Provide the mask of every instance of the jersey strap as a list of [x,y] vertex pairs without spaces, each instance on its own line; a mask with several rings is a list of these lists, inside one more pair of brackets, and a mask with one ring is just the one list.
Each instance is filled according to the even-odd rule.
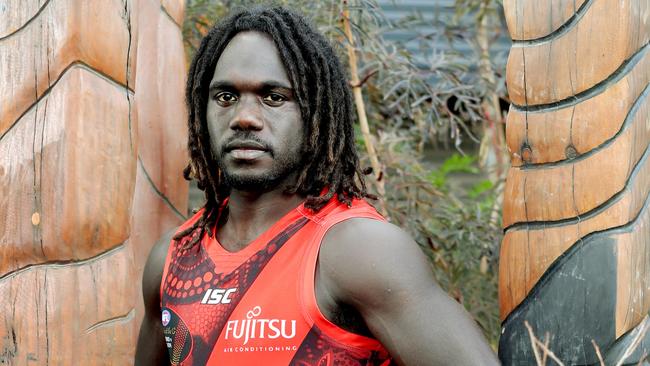
[[[341,328],[327,319],[318,307],[315,292],[315,271],[323,238],[332,227],[346,220],[356,218],[364,218],[385,221],[383,217],[371,206],[362,200],[355,200],[350,208],[340,205],[337,209],[323,217],[319,216],[312,218],[319,223],[319,227],[315,232],[307,250],[302,266],[302,290],[300,294],[304,315],[313,326],[306,338],[297,352],[291,365],[332,365],[345,364],[383,366],[391,364],[392,360],[383,346],[378,340],[354,333]],[[319,362],[312,362],[315,354],[320,355]],[[310,359],[311,363],[300,360]]]

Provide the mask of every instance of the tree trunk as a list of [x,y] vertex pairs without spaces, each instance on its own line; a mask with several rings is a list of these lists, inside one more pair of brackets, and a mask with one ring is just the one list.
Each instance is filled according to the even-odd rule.
[[[650,307],[650,142],[650,45],[650,0],[505,0],[504,7],[513,43],[507,67],[507,80],[512,106],[508,116],[506,137],[512,163],[507,179],[503,216],[505,235],[501,249],[499,283],[500,310],[503,326],[499,355],[505,365],[535,364],[535,359],[524,321],[528,322],[537,336],[549,335],[549,348],[566,364],[594,364],[599,362],[592,340],[596,342],[608,365],[615,364],[643,326]],[[636,364],[650,348],[650,332],[642,336],[640,344],[625,362]]]
[[183,1],[57,0],[8,0],[0,9],[0,129],[0,341],[0,365],[53,364],[61,365],[132,364],[138,327],[142,317],[141,274],[147,252],[160,233],[181,222],[187,207],[187,186],[180,174],[186,161],[183,92],[185,66],[180,28],[183,10]]

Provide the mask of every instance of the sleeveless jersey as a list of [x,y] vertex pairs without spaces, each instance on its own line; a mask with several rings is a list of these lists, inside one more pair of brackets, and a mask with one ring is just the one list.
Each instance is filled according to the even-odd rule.
[[[377,340],[346,331],[326,319],[317,306],[314,287],[315,269],[321,242],[327,230],[337,223],[350,218],[384,219],[364,200],[355,200],[350,207],[334,199],[316,214],[301,205],[291,211],[241,251],[231,252],[224,249],[216,239],[205,234],[199,244],[188,250],[180,250],[188,238],[178,242],[172,241],[166,259],[161,286],[162,325],[172,365],[260,365],[279,366],[388,365],[392,362],[387,352]],[[200,211],[178,229],[182,230],[193,224],[202,215]]]

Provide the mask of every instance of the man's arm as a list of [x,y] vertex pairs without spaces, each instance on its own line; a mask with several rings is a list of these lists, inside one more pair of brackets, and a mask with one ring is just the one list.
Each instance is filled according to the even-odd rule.
[[154,365],[169,365],[169,358],[161,322],[160,293],[160,285],[162,280],[163,270],[169,245],[175,229],[165,234],[152,248],[149,255],[143,272],[142,287],[145,310],[144,318],[141,326],[136,350],[135,363],[136,366]]
[[430,267],[422,251],[408,235],[392,224],[368,219],[351,219],[334,226],[324,238],[319,258],[318,275],[328,293],[337,303],[350,305],[357,309],[373,334],[386,348],[399,365],[499,365],[498,361],[475,323],[462,306],[448,296],[434,281]]

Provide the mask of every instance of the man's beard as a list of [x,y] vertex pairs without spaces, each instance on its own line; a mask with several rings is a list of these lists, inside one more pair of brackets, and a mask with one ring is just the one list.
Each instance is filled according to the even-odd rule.
[[282,183],[286,183],[287,179],[297,171],[302,165],[300,152],[290,152],[279,154],[275,154],[270,150],[271,157],[275,160],[272,166],[265,174],[239,174],[230,172],[222,163],[226,154],[221,154],[220,159],[217,159],[217,163],[226,184],[232,189],[248,192],[266,192],[275,189]]

